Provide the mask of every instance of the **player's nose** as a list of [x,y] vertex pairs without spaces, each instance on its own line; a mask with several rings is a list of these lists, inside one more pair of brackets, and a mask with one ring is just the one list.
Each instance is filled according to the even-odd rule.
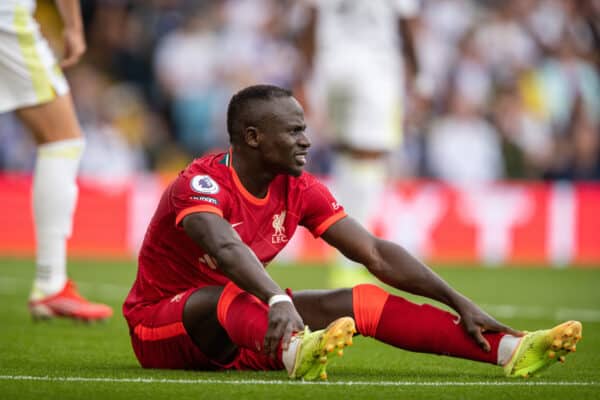
[[311,146],[311,141],[308,137],[304,131],[303,133],[298,136],[298,139],[297,144],[302,147],[307,148]]

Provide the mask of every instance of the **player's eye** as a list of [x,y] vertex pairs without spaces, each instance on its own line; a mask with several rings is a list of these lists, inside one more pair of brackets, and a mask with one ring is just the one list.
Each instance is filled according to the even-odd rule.
[[303,127],[295,127],[291,132],[292,135],[297,135],[301,134],[305,132],[305,128]]

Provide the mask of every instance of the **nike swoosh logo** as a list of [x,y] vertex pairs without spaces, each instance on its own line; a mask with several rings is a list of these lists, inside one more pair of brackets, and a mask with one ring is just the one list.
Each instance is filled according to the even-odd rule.
[[243,220],[242,222],[238,222],[231,225],[232,227],[233,228],[234,228],[242,224],[243,224]]

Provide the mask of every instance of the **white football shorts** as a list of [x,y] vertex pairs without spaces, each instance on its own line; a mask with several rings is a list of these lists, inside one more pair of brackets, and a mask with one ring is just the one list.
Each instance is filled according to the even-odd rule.
[[41,34],[37,23],[32,16],[33,9],[24,5],[15,4],[13,8],[0,7],[0,112],[12,111],[19,108],[44,103],[50,101],[56,97],[68,93],[69,89],[68,84],[53,54],[46,41]]
[[344,60],[340,57],[330,62],[317,64],[317,70],[312,80],[313,99],[318,105],[319,109],[327,110],[328,118],[332,123],[333,139],[336,143],[348,145],[359,149],[377,151],[393,151],[401,143],[402,135],[403,79],[400,68],[389,65],[379,66],[360,62],[358,56],[352,60]]

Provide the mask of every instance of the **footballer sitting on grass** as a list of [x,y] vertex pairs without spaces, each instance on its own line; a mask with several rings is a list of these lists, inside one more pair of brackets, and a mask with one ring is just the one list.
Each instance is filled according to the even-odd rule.
[[[342,355],[355,334],[368,336],[405,350],[446,355],[502,366],[507,376],[531,376],[573,352],[582,332],[581,322],[569,321],[550,329],[525,334],[499,323],[398,245],[375,237],[348,215],[324,185],[303,170],[310,145],[302,107],[290,91],[273,86],[258,85],[245,88],[232,97],[227,111],[227,124],[231,145],[229,152],[197,158],[168,186],[149,225],[140,253],[137,277],[122,309],[129,325],[133,349],[141,365],[147,368],[197,369],[286,370],[291,378],[308,379],[327,378],[326,367],[330,354]],[[300,224],[353,260],[364,265],[379,280],[400,290],[434,299],[451,307],[457,315],[429,305],[415,304],[371,284],[333,290],[284,291],[271,278],[264,268],[284,247]]]

